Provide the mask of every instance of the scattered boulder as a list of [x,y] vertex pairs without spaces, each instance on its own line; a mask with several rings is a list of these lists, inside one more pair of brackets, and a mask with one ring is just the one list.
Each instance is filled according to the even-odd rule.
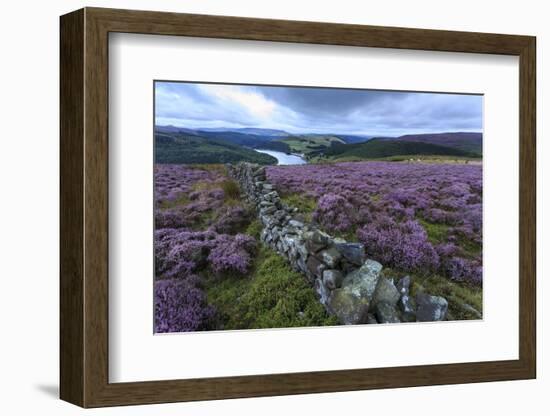
[[401,322],[399,318],[399,315],[394,305],[384,301],[377,303],[375,307],[375,312],[377,319],[379,323],[397,323]]
[[443,321],[446,317],[448,306],[448,302],[444,297],[428,295],[420,292],[416,297],[417,308],[416,313],[417,321],[421,322],[436,321]]
[[342,272],[335,269],[323,270],[323,282],[328,289],[333,290],[337,288],[341,287],[342,282],[344,277]]

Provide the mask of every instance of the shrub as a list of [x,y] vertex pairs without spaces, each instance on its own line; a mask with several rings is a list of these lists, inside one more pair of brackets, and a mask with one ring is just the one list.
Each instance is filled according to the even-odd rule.
[[159,280],[155,282],[154,293],[154,332],[157,333],[194,331],[207,329],[210,322],[214,316],[215,312],[215,307],[207,305],[205,293],[198,286],[198,278],[194,277],[190,277],[186,280],[173,279],[169,280]]
[[353,214],[354,210],[352,205],[342,196],[330,193],[320,197],[318,203],[317,207],[313,214],[313,219],[330,231],[347,231],[353,226]]
[[240,197],[240,188],[237,182],[233,180],[229,179],[222,181],[220,185],[226,199],[238,200]]

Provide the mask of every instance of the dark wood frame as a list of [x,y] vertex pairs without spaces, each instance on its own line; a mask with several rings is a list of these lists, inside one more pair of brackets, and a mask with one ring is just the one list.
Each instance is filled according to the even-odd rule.
[[[536,217],[535,170],[536,42],[534,37],[524,36],[335,24],[91,8],[86,8],[62,16],[60,22],[61,35],[60,52],[61,78],[60,105],[61,155],[60,329],[60,395],[63,400],[85,407],[91,407],[325,392],[524,379],[536,378],[536,326],[535,225]],[[108,36],[109,32],[117,32],[357,46],[511,55],[519,56],[520,74],[520,143],[520,182],[519,349],[519,360],[330,371],[127,383],[108,383]]]

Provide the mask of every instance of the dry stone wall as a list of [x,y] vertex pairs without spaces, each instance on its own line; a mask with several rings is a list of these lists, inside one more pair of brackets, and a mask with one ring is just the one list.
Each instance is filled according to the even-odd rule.
[[248,201],[256,207],[258,217],[262,224],[261,241],[287,259],[292,268],[302,273],[313,287],[328,313],[336,315],[342,324],[386,323],[445,320],[448,305],[446,299],[419,293],[414,299],[409,296],[410,276],[404,276],[397,283],[382,276],[382,265],[374,260],[365,258],[365,250],[362,244],[333,237],[321,230],[313,224],[302,221],[296,208],[284,204],[274,186],[267,180],[265,167],[248,163],[227,166],[229,173],[239,184],[241,189]]

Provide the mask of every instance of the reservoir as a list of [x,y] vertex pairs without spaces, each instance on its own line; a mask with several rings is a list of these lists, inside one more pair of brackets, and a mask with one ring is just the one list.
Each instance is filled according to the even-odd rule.
[[258,152],[270,155],[270,156],[275,157],[278,161],[278,165],[296,165],[307,164],[307,161],[298,155],[291,154],[287,154],[283,152],[275,151],[272,150],[254,149]]

